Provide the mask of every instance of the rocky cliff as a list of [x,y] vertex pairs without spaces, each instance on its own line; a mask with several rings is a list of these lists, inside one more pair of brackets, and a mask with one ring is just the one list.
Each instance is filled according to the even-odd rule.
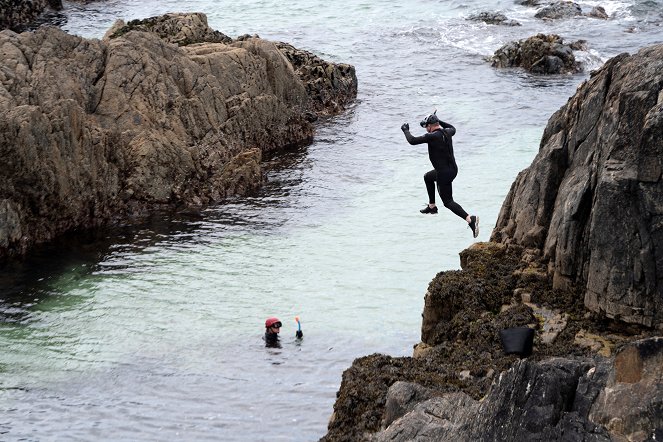
[[[663,345],[661,311],[662,227],[663,89],[663,44],[613,58],[587,80],[567,103],[551,117],[532,165],[518,176],[505,200],[490,243],[478,243],[460,253],[462,270],[441,272],[431,282],[425,297],[421,340],[410,359],[373,355],[358,359],[344,374],[325,441],[482,441],[509,440],[646,441],[663,439]],[[535,330],[533,353],[527,358],[504,353],[498,332],[510,327],[528,327]]]
[[508,244],[513,243],[541,251],[554,287],[561,288],[574,284],[583,287],[586,308],[621,320],[651,326],[663,325],[663,186],[661,180],[663,160],[663,46],[655,46],[641,51],[635,56],[622,55],[614,58],[592,76],[562,108],[552,116],[542,138],[539,152],[530,167],[519,174],[504,203],[491,240]]
[[257,189],[262,183],[261,156],[265,152],[310,141],[315,131],[311,123],[320,115],[337,113],[356,97],[357,81],[353,66],[329,63],[312,54],[284,44],[246,36],[234,40],[209,28],[204,14],[171,14],[146,20],[115,24],[103,40],[87,40],[50,27],[20,34],[5,30],[0,33],[0,156],[4,161],[0,173],[0,257],[23,252],[35,243],[46,241],[68,230],[136,216],[158,207],[196,207]]

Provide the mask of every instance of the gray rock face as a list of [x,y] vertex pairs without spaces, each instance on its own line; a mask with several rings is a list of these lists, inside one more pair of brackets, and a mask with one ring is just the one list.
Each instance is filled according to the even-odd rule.
[[450,393],[442,396],[433,398],[416,404],[411,411],[402,418],[396,421],[386,429],[366,439],[372,442],[409,441],[428,442],[441,441],[470,442],[469,430],[466,421],[461,418],[460,410],[467,415],[478,413],[479,403],[464,393]]
[[401,417],[412,410],[417,404],[434,396],[434,392],[418,384],[408,382],[398,381],[389,388],[386,399],[384,416],[383,421],[383,426],[387,427],[395,420]]
[[575,44],[567,44],[557,35],[538,34],[529,38],[507,44],[498,49],[490,59],[492,66],[498,68],[522,67],[530,72],[540,74],[554,74],[580,72],[580,65],[576,61],[573,52]]
[[585,304],[588,309],[627,322],[657,327],[663,324],[663,219],[663,90],[663,44],[644,49],[632,56],[621,55],[610,60],[583,85],[569,102],[552,116],[545,130],[539,151],[531,166],[519,174],[503,205],[492,237],[494,241],[517,244],[542,250],[555,286],[560,289],[575,284],[585,288]]
[[525,360],[517,362],[511,369],[501,374],[486,397],[479,402],[462,393],[449,393],[420,402],[407,413],[380,432],[370,437],[371,441],[485,441],[506,440],[529,441],[567,441],[658,440],[663,432],[663,338],[651,338],[628,345],[613,358],[579,359],[555,358],[536,363]]
[[629,440],[660,440],[663,435],[663,338],[658,338],[639,341],[625,348],[616,356],[613,370],[604,389],[600,393],[592,407],[589,418],[593,421],[608,428],[611,434]]
[[[262,184],[261,153],[310,140],[313,135],[312,119],[319,113],[335,113],[356,96],[357,79],[352,66],[326,63],[322,73],[316,71],[307,77],[297,72],[277,44],[254,37],[231,42],[222,34],[209,29],[204,14],[170,14],[157,20],[154,33],[124,28],[121,34],[101,40],[86,40],[49,27],[30,33],[0,32],[0,155],[5,163],[0,170],[0,256],[24,251],[32,244],[48,240],[69,229],[105,223],[116,218],[140,215],[159,205],[171,207],[203,205],[257,189]],[[308,95],[306,83],[315,78],[334,107],[314,102],[320,98]],[[185,46],[169,43],[169,38]]]

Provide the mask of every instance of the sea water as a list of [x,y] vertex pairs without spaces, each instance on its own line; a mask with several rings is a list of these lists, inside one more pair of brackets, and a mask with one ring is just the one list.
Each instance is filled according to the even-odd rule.
[[[200,216],[156,214],[149,222],[72,235],[0,270],[0,440],[136,440],[311,441],[324,436],[343,371],[358,357],[377,352],[407,357],[419,339],[424,294],[431,279],[440,271],[459,268],[459,252],[477,241],[488,241],[506,194],[519,171],[528,166],[536,154],[546,121],[589,75],[612,56],[663,41],[661,1],[581,1],[584,12],[599,4],[612,16],[608,21],[582,17],[548,22],[533,18],[536,9],[508,1],[333,1],[110,1],[83,4],[64,1],[64,30],[88,38],[101,38],[116,19],[141,19],[169,12],[204,12],[211,27],[233,37],[247,33],[292,44],[331,61],[354,64],[360,86],[356,103],[341,115],[318,123],[312,145],[282,153],[267,162],[268,182],[258,194],[205,209]],[[416,123],[437,108],[437,115],[457,128],[454,145],[460,171],[454,183],[454,200],[480,219],[481,233],[475,241],[465,223],[442,206],[438,215],[420,215],[427,198],[422,175],[431,169],[425,146],[407,145],[399,126],[408,121],[415,136],[424,132]],[[567,41],[587,40],[587,50],[578,54],[585,68],[581,74],[542,77],[515,69],[495,70],[485,59],[502,45],[538,33],[557,33]],[[266,349],[262,340],[264,319],[271,315],[282,319],[282,349]],[[469,15],[485,11],[500,11],[523,26],[505,27],[466,20]],[[305,339],[296,342],[294,316],[300,316]]]

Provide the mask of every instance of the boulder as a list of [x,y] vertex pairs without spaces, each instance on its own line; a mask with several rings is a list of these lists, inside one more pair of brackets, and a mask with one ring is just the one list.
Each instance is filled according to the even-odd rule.
[[498,242],[539,249],[555,288],[561,289],[576,285],[584,291],[584,304],[589,310],[625,322],[655,327],[663,325],[663,224],[663,91],[663,44],[641,50],[635,55],[622,54],[610,60],[578,89],[577,93],[551,117],[544,132],[538,154],[530,166],[518,175],[502,207],[491,239]]
[[561,1],[563,2],[554,3],[547,6],[538,11],[535,15],[536,18],[547,20],[564,19],[571,18],[577,16],[582,15],[582,9],[577,3],[569,1]]
[[521,67],[532,73],[543,74],[551,74],[572,73],[580,71],[580,65],[576,60],[573,52],[578,43],[572,44],[566,44],[560,36],[553,34],[549,35],[539,34],[528,38],[507,44],[498,49],[490,59],[492,66],[498,68]]
[[[311,122],[320,114],[335,114],[356,97],[357,82],[353,66],[324,63],[312,55],[302,57],[302,64],[296,69],[276,43],[254,37],[233,40],[209,28],[204,14],[168,14],[161,17],[114,26],[112,33],[102,40],[79,38],[55,28],[41,28],[33,33],[0,32],[0,155],[6,163],[0,169],[0,257],[23,252],[36,243],[47,241],[68,230],[140,216],[157,207],[183,208],[208,204],[256,190],[262,184],[261,157],[263,153],[310,141],[314,132]],[[317,95],[309,94],[308,82],[318,81]],[[308,75],[301,74],[308,60],[315,60]]]

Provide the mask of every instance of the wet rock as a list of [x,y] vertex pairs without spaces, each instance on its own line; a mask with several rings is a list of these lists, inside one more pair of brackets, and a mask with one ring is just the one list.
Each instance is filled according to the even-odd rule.
[[564,1],[549,5],[536,12],[535,17],[540,19],[549,20],[564,19],[582,15],[582,9],[576,2]]
[[[208,28],[204,14],[171,14],[116,27],[104,40],[88,40],[67,34],[57,28],[42,28],[33,33],[0,32],[0,154],[4,163],[0,171],[0,257],[25,251],[31,245],[51,239],[70,229],[92,226],[143,215],[156,208],[196,207],[257,190],[264,180],[260,161],[263,153],[312,140],[313,128],[310,122],[319,116],[337,113],[356,96],[356,78],[353,66],[327,63],[317,59],[310,69],[317,72],[322,66],[326,72],[308,76],[302,75],[308,59],[304,58],[297,71],[276,43],[253,37],[231,42],[223,34]],[[317,90],[307,85],[314,77],[319,83]]]
[[655,327],[663,324],[663,284],[658,276],[663,270],[663,185],[661,178],[663,169],[663,96],[660,86],[663,82],[663,44],[641,50],[633,56],[623,54],[610,60],[578,89],[570,101],[552,116],[544,133],[539,151],[531,166],[519,174],[502,207],[492,239],[499,242],[539,248],[543,251],[542,260],[552,278],[554,288],[564,289],[576,284],[584,290],[584,305],[590,310],[621,321]]
[[527,6],[532,7],[540,6],[540,5],[545,2],[542,0],[520,0],[522,1],[518,1],[517,3],[523,6]]
[[56,11],[61,10],[63,6],[61,0],[34,0],[30,1],[14,0],[0,0],[0,30],[5,29],[10,29],[16,31],[21,31],[41,14],[49,8]]
[[480,21],[489,24],[509,26],[521,26],[521,24],[515,20],[509,19],[503,14],[498,12],[481,12],[481,13],[468,16],[468,20],[473,21]]
[[593,18],[594,18],[606,20],[609,19],[609,15],[606,13],[605,9],[601,6],[596,6],[591,9],[591,11],[586,15]]
[[574,57],[572,44],[566,44],[560,36],[539,34],[523,40],[506,44],[496,51],[490,60],[493,67],[500,68],[522,67],[530,72],[540,74],[552,74],[571,73],[580,71],[580,66]]

